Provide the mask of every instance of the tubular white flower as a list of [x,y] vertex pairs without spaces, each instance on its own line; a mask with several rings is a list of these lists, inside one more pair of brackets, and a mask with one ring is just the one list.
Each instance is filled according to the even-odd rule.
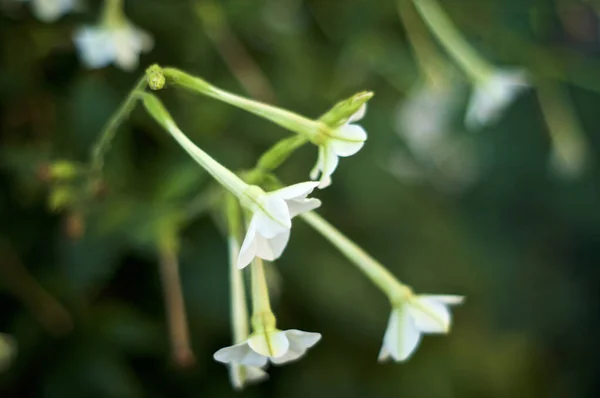
[[275,330],[252,334],[247,340],[242,343],[220,349],[214,355],[214,359],[224,363],[244,365],[262,368],[267,365],[269,361],[278,365],[297,360],[305,354],[308,349],[316,344],[321,338],[321,334],[317,333],[307,332],[293,329],[284,331],[273,329]]
[[79,3],[78,0],[19,0],[22,2],[32,2],[31,6],[33,10],[34,15],[40,20],[47,23],[56,21],[57,20],[68,13],[72,10],[76,9]]
[[93,69],[102,68],[112,63],[126,71],[134,70],[138,66],[140,53],[151,51],[153,44],[153,39],[151,35],[130,23],[124,20],[123,22],[115,25],[109,24],[103,24],[96,26],[84,26],[77,30],[74,35],[74,40],[84,64],[89,68]]
[[338,157],[347,157],[356,154],[363,146],[367,138],[367,133],[362,127],[354,123],[363,118],[366,112],[366,102],[343,125],[327,133],[323,143],[319,145],[318,159],[310,174],[311,179],[315,180],[320,177],[319,189],[325,188],[331,184],[331,176],[337,167],[339,161]]
[[505,110],[510,104],[521,92],[529,86],[527,74],[525,70],[519,69],[511,69],[507,70],[498,70],[492,74],[480,83],[475,86],[469,101],[465,122],[468,128],[472,129],[476,129],[497,121]]
[[453,295],[420,295],[408,299],[395,307],[392,311],[384,337],[384,341],[378,358],[380,362],[385,361],[391,358],[398,363],[407,360],[416,349],[421,339],[421,334],[445,334],[449,332],[451,324],[451,315],[448,306],[462,303],[465,297]]
[[272,192],[266,193],[256,186],[252,186],[243,193],[246,198],[241,198],[242,205],[249,209],[253,213],[236,263],[239,268],[245,268],[256,257],[271,261],[280,257],[290,238],[291,219],[299,214],[310,211],[320,206],[321,202],[317,199],[307,197],[319,183],[315,182],[305,182],[286,187]]

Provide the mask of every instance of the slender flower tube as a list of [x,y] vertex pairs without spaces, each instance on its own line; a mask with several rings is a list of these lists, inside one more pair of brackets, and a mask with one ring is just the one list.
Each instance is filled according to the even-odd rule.
[[122,0],[105,0],[104,12],[100,24],[93,26],[83,26],[74,33],[74,40],[84,64],[89,68],[93,69],[102,68],[114,62],[117,66],[126,71],[134,70],[138,66],[140,53],[151,51],[153,44],[153,39],[151,35],[132,24],[125,16],[123,12]]
[[474,129],[480,128],[488,124],[496,122],[510,104],[529,84],[526,71],[519,69],[505,69],[497,68],[489,63],[475,51],[471,45],[467,42],[436,0],[412,0],[416,8],[432,32],[475,85],[469,103],[465,120],[467,127]]
[[[304,137],[319,148],[317,163],[311,173],[311,178],[316,179],[320,176],[320,189],[328,186],[331,182],[331,175],[338,165],[338,157],[352,156],[362,148],[367,137],[365,130],[361,126],[353,124],[364,116],[366,102],[373,96],[373,92],[361,92],[337,104],[318,120],[313,120],[280,108],[233,94],[218,88],[200,78],[191,76],[186,73],[173,68],[165,68],[161,71],[169,82],[200,93],[245,110],[271,121]],[[157,67],[152,69],[156,74]]]
[[[246,295],[241,271],[237,267],[237,259],[240,247],[238,237],[240,230],[240,221],[241,217],[238,203],[233,196],[228,196],[227,208],[229,259],[229,263],[231,298],[231,319],[233,330],[233,344],[241,343],[247,339],[249,334],[249,323],[247,310]],[[268,374],[259,367],[233,363],[229,365],[230,375],[230,380],[235,389],[239,390],[243,389],[246,385],[259,382],[268,378]]]
[[307,350],[318,342],[322,336],[318,333],[306,332],[294,329],[282,331],[276,328],[276,320],[270,306],[268,291],[262,260],[256,258],[252,265],[252,290],[253,312],[252,321],[253,333],[243,342],[218,350],[214,355],[214,359],[222,363],[247,365],[257,367],[264,367],[270,362],[278,365],[297,360],[305,354]]
[[384,338],[384,342],[378,359],[382,361],[390,357],[397,361],[404,361],[412,354],[418,345],[422,333],[448,333],[451,321],[450,311],[446,307],[451,304],[460,304],[464,297],[447,295],[415,295],[411,288],[401,283],[384,267],[326,221],[315,213],[311,212],[301,215],[303,219],[335,246],[339,250],[388,296],[393,308]]
[[190,155],[197,162],[223,186],[236,196],[242,205],[252,213],[252,215],[237,263],[240,268],[247,266],[255,256],[268,260],[274,260],[281,255],[289,240],[292,218],[301,213],[312,210],[320,206],[320,201],[316,199],[308,199],[307,195],[314,189],[317,183],[311,182],[300,183],[267,193],[257,186],[247,184],[232,172],[212,158],[189,140],[177,126],[172,118],[159,100],[153,94],[139,93],[144,105],[148,111],[175,139]]

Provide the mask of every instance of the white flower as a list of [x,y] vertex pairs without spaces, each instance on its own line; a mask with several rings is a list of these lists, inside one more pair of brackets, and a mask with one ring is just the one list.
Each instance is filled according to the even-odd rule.
[[283,331],[275,329],[273,331],[252,334],[247,340],[241,343],[218,350],[214,355],[214,359],[220,362],[227,363],[244,365],[261,368],[267,365],[269,361],[275,364],[281,364],[293,361],[298,359],[305,354],[307,350],[318,342],[322,335],[318,333],[306,332],[294,329]]
[[315,182],[305,182],[286,187],[269,193],[265,193],[257,187],[251,187],[258,193],[249,193],[254,196],[243,204],[253,212],[237,261],[237,266],[242,269],[249,264],[255,256],[270,261],[277,259],[282,253],[286,246],[290,236],[291,219],[297,215],[314,209],[320,206],[321,202],[317,199],[307,197],[319,183]]
[[128,22],[123,22],[114,25],[106,24],[95,26],[86,26],[82,27],[75,32],[74,40],[83,61],[87,67],[92,69],[101,68],[106,66],[113,62],[122,69],[128,71],[134,70],[138,66],[140,53],[150,51],[153,46],[153,40],[152,36]]
[[241,390],[247,385],[257,383],[263,381],[269,377],[268,373],[263,370],[259,367],[242,365],[236,364],[230,364],[229,368],[230,370],[230,379],[233,386],[236,390]]
[[465,297],[450,295],[420,295],[412,298],[394,308],[391,314],[379,356],[379,361],[384,361],[390,358],[398,362],[407,360],[417,347],[423,334],[448,333],[451,325],[451,316],[448,306],[462,303]]
[[320,181],[319,188],[325,188],[331,184],[331,176],[337,166],[339,161],[338,157],[346,157],[351,156],[358,152],[363,146],[367,138],[367,132],[360,126],[353,123],[362,119],[366,112],[366,104],[363,104],[358,111],[351,116],[343,125],[331,131],[323,144],[319,145],[318,159],[316,164],[310,174],[311,179],[315,180],[320,176]]
[[[36,17],[43,22],[51,22],[55,21],[72,10],[77,8],[78,0],[31,0],[33,11]],[[19,0],[23,2],[30,0]]]
[[475,129],[480,128],[499,119],[501,115],[510,104],[529,84],[526,71],[519,69],[512,70],[501,70],[494,73],[484,81],[476,85],[469,101],[468,107],[465,121],[468,128]]

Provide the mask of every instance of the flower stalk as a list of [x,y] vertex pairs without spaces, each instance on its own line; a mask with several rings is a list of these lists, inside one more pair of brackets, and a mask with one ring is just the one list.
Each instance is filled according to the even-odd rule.
[[391,272],[369,255],[362,249],[315,212],[308,212],[300,215],[305,221],[322,235],[339,250],[383,292],[385,293],[393,304],[399,302],[405,301],[413,296],[412,289],[398,280]]

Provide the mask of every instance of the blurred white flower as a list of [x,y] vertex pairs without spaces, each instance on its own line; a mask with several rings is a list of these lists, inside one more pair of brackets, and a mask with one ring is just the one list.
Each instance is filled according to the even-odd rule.
[[128,22],[125,21],[117,24],[102,24],[95,26],[86,26],[82,27],[75,32],[74,40],[84,64],[89,68],[93,69],[105,67],[112,63],[126,71],[134,70],[138,66],[140,53],[152,50],[153,44],[153,39],[151,35]]
[[53,22],[78,7],[79,1],[77,0],[19,0],[22,2],[32,2],[31,6],[36,17],[43,22]]
[[331,176],[337,167],[339,161],[338,157],[347,157],[356,154],[363,146],[367,138],[367,133],[362,127],[353,123],[363,118],[366,112],[366,104],[363,104],[360,109],[349,118],[344,124],[337,128],[330,131],[323,143],[319,145],[318,159],[316,164],[310,174],[311,179],[315,180],[320,176],[319,188],[325,188],[331,184]]
[[318,333],[306,332],[294,329],[283,331],[275,329],[261,333],[254,333],[247,340],[242,343],[220,349],[214,355],[214,359],[220,362],[234,364],[244,365],[261,368],[267,365],[269,361],[275,364],[281,364],[293,361],[298,359],[305,354],[307,350],[318,342],[322,335]]
[[422,334],[445,334],[449,332],[451,323],[451,315],[448,306],[462,303],[465,297],[452,295],[419,295],[409,299],[395,306],[391,314],[379,356],[379,362],[384,361],[390,358],[399,363],[408,359],[418,346]]
[[8,368],[16,355],[17,351],[17,345],[15,339],[11,336],[0,332],[0,372],[1,372]]
[[256,186],[251,186],[244,194],[247,198],[241,198],[242,205],[253,212],[237,261],[237,266],[242,269],[249,264],[255,256],[270,261],[277,259],[282,253],[289,241],[292,218],[301,213],[310,211],[320,206],[321,202],[317,199],[307,197],[317,186],[318,182],[305,182],[286,187],[272,192],[266,193]]
[[473,92],[469,101],[465,122],[468,128],[473,129],[481,128],[488,124],[496,122],[505,110],[516,97],[525,89],[529,86],[528,76],[526,71],[521,69],[514,69],[510,70],[498,70],[482,82],[478,84],[473,88]]

